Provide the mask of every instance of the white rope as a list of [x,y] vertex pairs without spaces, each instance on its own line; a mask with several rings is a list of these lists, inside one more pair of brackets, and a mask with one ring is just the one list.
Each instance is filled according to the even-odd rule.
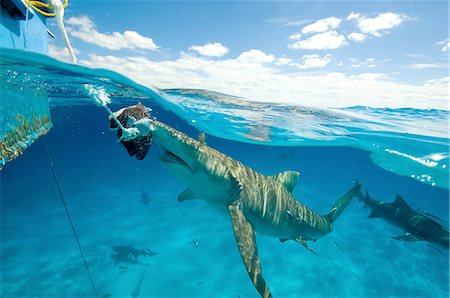
[[72,63],[76,63],[77,61],[74,51],[72,47],[66,30],[63,22],[64,12],[64,8],[63,3],[59,0],[49,0],[49,2],[53,7],[58,26],[62,34],[71,59]]
[[145,118],[138,120],[132,118],[128,119],[129,123],[128,124],[133,127],[125,128],[120,122],[115,115],[106,104],[111,104],[111,100],[105,90],[101,87],[97,87],[97,88],[90,84],[85,84],[84,87],[86,94],[91,97],[94,102],[98,107],[102,107],[106,109],[110,116],[116,123],[122,132],[122,136],[118,141],[124,140],[125,141],[129,141],[140,136],[147,136],[150,132],[154,130],[151,119]]

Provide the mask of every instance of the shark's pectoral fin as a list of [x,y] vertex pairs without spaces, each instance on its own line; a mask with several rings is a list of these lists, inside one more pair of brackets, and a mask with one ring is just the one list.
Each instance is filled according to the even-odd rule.
[[379,218],[380,217],[376,212],[372,211],[371,212],[368,217],[371,218]]
[[396,240],[398,240],[408,242],[420,241],[424,240],[423,238],[414,234],[408,233],[405,234],[400,236],[390,237]]
[[284,243],[285,242],[291,239],[285,238],[279,238],[280,242]]
[[178,195],[177,199],[180,203],[181,202],[188,200],[191,200],[199,197],[189,188],[188,188],[186,189]]
[[256,244],[256,234],[253,227],[247,220],[243,212],[238,204],[233,204],[228,207],[237,244],[248,273],[254,285],[263,298],[273,297],[272,296],[262,275],[260,260]]
[[318,255],[317,253],[310,248],[306,241],[303,237],[298,237],[294,239],[294,240],[303,246],[312,253],[316,255]]

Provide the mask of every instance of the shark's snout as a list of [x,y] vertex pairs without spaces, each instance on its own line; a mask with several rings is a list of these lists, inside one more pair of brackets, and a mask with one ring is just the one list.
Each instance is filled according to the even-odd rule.
[[185,142],[180,136],[175,134],[166,127],[156,125],[154,133],[154,139],[162,151],[162,153],[159,158],[160,162],[167,168],[171,171],[183,172],[185,174],[192,174],[193,171],[191,166],[193,162],[195,154],[190,145]]

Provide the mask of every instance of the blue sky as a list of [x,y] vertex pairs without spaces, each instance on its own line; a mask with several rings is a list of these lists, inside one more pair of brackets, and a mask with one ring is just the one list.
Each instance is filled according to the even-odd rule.
[[[322,2],[246,2],[242,1],[226,2],[84,1],[71,1],[65,16],[66,26],[81,65],[115,70],[143,84],[165,88],[170,87],[203,88],[248,97],[255,100],[288,102],[308,105],[333,106],[365,105],[399,107],[408,106],[424,108],[447,108],[448,60],[448,2],[350,2],[346,1]],[[63,42],[54,23],[51,28],[58,35],[50,48],[50,55],[62,60],[66,59]]]

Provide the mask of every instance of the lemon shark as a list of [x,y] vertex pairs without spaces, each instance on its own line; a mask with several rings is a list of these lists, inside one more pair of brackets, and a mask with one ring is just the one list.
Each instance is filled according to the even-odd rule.
[[366,195],[359,198],[365,205],[371,209],[370,218],[382,218],[405,231],[404,235],[390,237],[396,240],[408,242],[423,241],[427,241],[447,250],[449,249],[449,231],[443,226],[434,220],[422,213],[411,208],[403,198],[399,195],[397,195],[394,201],[390,203],[376,200],[370,197],[369,193],[366,190]]
[[[180,202],[195,199],[202,199],[215,208],[228,214],[231,221],[235,237],[241,256],[251,280],[260,295],[265,298],[272,296],[263,276],[256,240],[257,233],[278,238],[283,242],[289,240],[296,241],[312,252],[306,241],[314,241],[330,233],[333,229],[333,224],[352,199],[360,194],[360,185],[357,183],[335,203],[327,215],[322,216],[308,208],[294,198],[292,193],[300,174],[294,171],[287,171],[271,176],[261,174],[240,162],[208,146],[203,135],[197,140],[161,122],[151,118],[142,104],[118,110],[114,114],[125,127],[135,127],[144,132],[141,137],[142,141],[129,139],[125,145],[131,155],[136,154],[138,159],[143,158],[139,151],[148,151],[149,145],[148,138],[151,134],[152,140],[157,143],[162,150],[160,161],[167,170],[185,182],[189,186],[177,197]],[[111,120],[111,128],[117,128],[117,124]],[[119,128],[118,137],[122,136]]]

